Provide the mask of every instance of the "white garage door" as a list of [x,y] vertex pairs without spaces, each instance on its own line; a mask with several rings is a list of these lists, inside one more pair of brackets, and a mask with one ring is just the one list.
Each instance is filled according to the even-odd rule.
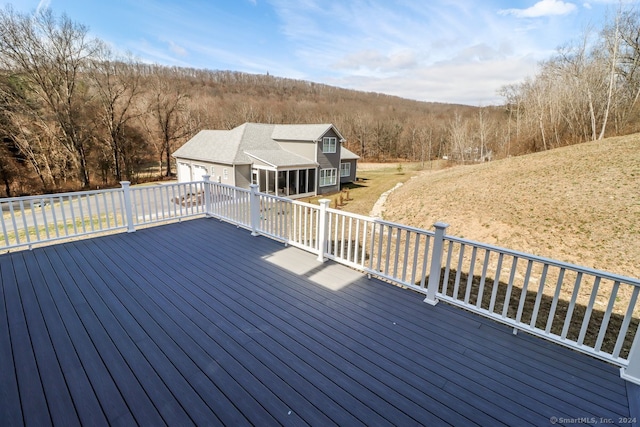
[[178,181],[182,183],[185,182],[190,182],[191,180],[191,168],[189,164],[187,163],[179,162],[178,165]]
[[207,169],[205,166],[195,165],[193,167],[193,181],[201,181],[203,176],[207,174]]

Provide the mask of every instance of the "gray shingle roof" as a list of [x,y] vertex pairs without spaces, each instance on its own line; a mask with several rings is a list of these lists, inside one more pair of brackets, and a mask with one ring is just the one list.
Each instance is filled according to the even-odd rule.
[[341,155],[341,160],[356,160],[360,159],[360,157],[354,153],[344,147],[341,147],[341,152],[340,157]]
[[304,166],[313,167],[318,165],[316,162],[291,152],[284,150],[251,150],[244,152],[248,155],[275,167],[299,166],[298,167]]
[[342,136],[332,124],[302,124],[298,125],[275,125],[272,135],[272,138],[276,140],[289,141],[318,141],[328,130],[333,129],[340,139],[345,140]]
[[[332,124],[281,125],[271,124],[246,123],[230,130],[202,130],[173,153],[173,157],[186,159],[228,164],[251,164],[252,160],[249,154],[258,159],[278,167],[295,166],[313,166],[318,165],[315,161],[283,149],[277,141],[317,141],[331,129],[343,140],[343,138]],[[342,149],[341,155],[354,156],[345,158],[359,158],[346,149]]]

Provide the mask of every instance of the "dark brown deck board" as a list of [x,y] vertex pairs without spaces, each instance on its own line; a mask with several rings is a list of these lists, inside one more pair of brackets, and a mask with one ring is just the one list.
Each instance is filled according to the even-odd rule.
[[[332,263],[318,264],[314,256],[212,219],[202,219],[8,254],[0,256],[1,299],[0,346],[3,368],[0,372],[0,417],[10,425],[82,424],[259,425],[544,425],[552,418],[610,418],[629,417],[627,387],[615,367],[523,333],[512,335],[511,329],[442,303],[434,307],[422,303],[422,295],[381,282]],[[320,285],[349,282],[336,291]]]

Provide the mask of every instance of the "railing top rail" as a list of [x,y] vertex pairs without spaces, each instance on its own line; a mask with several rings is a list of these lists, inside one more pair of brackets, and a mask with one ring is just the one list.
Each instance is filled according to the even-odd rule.
[[372,222],[378,224],[382,224],[392,226],[392,227],[421,234],[430,235],[434,235],[433,231],[423,229],[389,221],[384,220],[368,216],[353,213],[331,208],[327,208],[327,212],[338,214],[356,219]]
[[179,183],[182,184],[197,184],[205,182],[206,183],[225,188],[232,189],[236,191],[241,192],[250,193],[249,189],[242,188],[227,184],[220,183],[215,181],[192,181],[194,182]]
[[90,190],[82,191],[59,193],[51,193],[39,195],[26,196],[22,196],[6,198],[0,198],[0,203],[9,203],[22,201],[37,200],[53,198],[65,197],[81,195],[91,195],[108,193],[115,192],[121,192],[123,188],[112,188],[108,189]]
[[630,277],[578,265],[564,262],[540,256],[483,243],[453,236],[445,235],[444,239],[449,241],[472,246],[483,249],[533,261],[535,261],[553,266],[583,273],[588,275],[592,275],[611,280],[640,287],[640,279]]
[[293,200],[289,198],[263,193],[259,193],[260,195],[275,199],[276,200],[294,204],[309,208],[316,209],[320,209],[320,207],[321,206],[310,203],[308,203],[296,200]]

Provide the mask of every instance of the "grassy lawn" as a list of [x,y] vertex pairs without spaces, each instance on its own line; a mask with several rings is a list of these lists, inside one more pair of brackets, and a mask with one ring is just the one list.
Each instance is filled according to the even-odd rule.
[[[340,205],[340,193],[303,199],[301,201],[317,204],[319,199],[327,198],[331,200],[331,207],[337,207],[346,211],[363,215],[369,215],[374,205],[380,196],[385,192],[393,188],[396,184],[405,182],[418,173],[422,168],[421,163],[364,163],[358,165],[357,182],[343,186],[342,199],[343,203]],[[434,162],[434,167],[442,167]],[[425,169],[429,167],[428,163]]]

